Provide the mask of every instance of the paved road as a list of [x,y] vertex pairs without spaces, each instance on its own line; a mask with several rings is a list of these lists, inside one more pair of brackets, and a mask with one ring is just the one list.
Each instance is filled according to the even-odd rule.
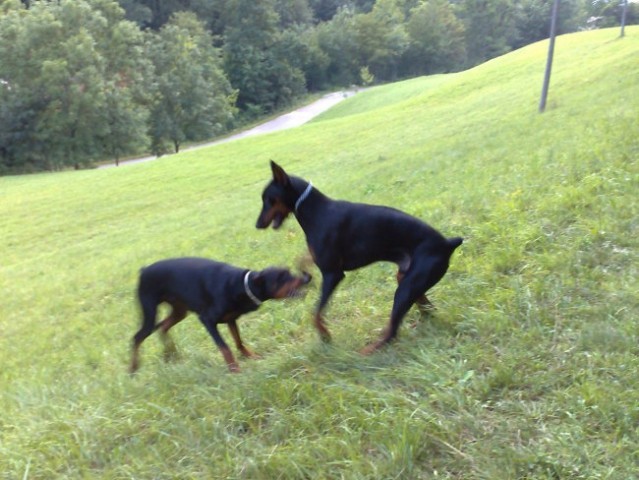
[[[264,134],[286,129],[293,128],[302,125],[335,105],[346,98],[355,94],[355,91],[341,91],[328,94],[313,103],[264,123],[253,128],[230,136],[219,140],[187,148],[181,151],[189,151],[235,140],[250,136]],[[154,160],[159,157],[153,156],[149,156],[139,158],[121,161],[120,166]],[[112,163],[100,165],[100,168],[107,168],[116,166]]]

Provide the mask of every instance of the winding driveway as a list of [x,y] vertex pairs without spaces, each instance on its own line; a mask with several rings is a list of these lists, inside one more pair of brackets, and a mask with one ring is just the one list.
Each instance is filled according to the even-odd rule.
[[[222,139],[186,148],[181,151],[189,151],[235,140],[250,136],[259,135],[296,127],[302,125],[335,105],[341,101],[355,94],[357,91],[340,91],[325,95],[320,99],[310,104],[288,113],[250,129],[230,136]],[[153,156],[147,156],[145,157],[120,161],[120,166],[143,162],[157,159],[159,157]],[[116,166],[112,163],[100,165],[100,168],[107,168]]]

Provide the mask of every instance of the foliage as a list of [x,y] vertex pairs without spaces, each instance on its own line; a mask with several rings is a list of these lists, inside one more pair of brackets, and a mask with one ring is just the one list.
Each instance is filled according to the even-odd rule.
[[58,169],[69,165],[76,166],[108,154],[116,156],[144,142],[146,113],[138,101],[144,97],[139,81],[148,64],[142,55],[140,32],[133,25],[123,21],[121,10],[112,2],[95,0],[91,3],[85,1],[51,4],[35,3],[26,14],[16,8],[0,18],[0,60],[4,87],[0,93],[0,122],[8,126],[3,130],[0,169]]
[[353,11],[348,9],[342,9],[330,21],[319,25],[317,29],[317,42],[321,51],[325,52],[328,60],[325,76],[328,84],[348,85],[357,83],[359,71],[362,66],[359,62],[358,46],[356,40],[355,15]]
[[[610,27],[619,24],[621,19],[624,0],[596,0],[588,3],[588,11],[595,24],[600,27]],[[635,2],[629,1],[627,7],[627,16],[626,20],[628,24],[636,24],[639,20],[639,5]]]
[[152,140],[152,152],[158,155],[165,153],[165,141],[170,140],[176,153],[183,142],[207,139],[226,130],[232,121],[235,96],[222,70],[220,55],[213,46],[210,36],[201,23],[192,13],[177,13],[160,31],[149,45],[149,54],[155,66],[155,78],[158,94],[152,109],[150,132]]
[[360,71],[360,77],[362,85],[367,86],[368,86],[373,83],[374,79],[374,75],[371,74],[369,69],[367,68],[369,67],[363,67]]
[[122,21],[122,13],[112,2],[102,1],[103,11],[108,13],[110,27],[100,39],[101,49],[106,70],[113,73],[111,78],[104,78],[105,102],[101,110],[107,124],[105,132],[99,139],[102,145],[102,150],[117,162],[121,156],[140,151],[147,143],[147,125],[149,112],[147,107],[150,103],[151,90],[145,87],[145,80],[151,76],[153,66],[145,54],[144,40],[142,34],[133,23]]
[[312,29],[298,25],[288,29],[283,32],[279,43],[280,47],[293,66],[303,73],[305,80],[306,86],[309,91],[315,91],[320,90],[326,86],[328,81],[327,79],[330,60],[328,53],[321,48],[320,43],[320,37],[317,29]]
[[133,25],[123,21],[122,11],[112,2],[104,0],[64,1],[55,4],[35,3],[26,14],[22,9],[13,9],[0,18],[0,74],[5,88],[0,89],[0,124],[4,124],[0,162],[0,170],[18,166],[22,169],[57,169],[67,166],[77,166],[107,153],[116,155],[136,147],[144,141],[145,112],[137,100],[143,97],[139,81],[148,64],[142,55],[140,33]]
[[348,2],[341,0],[309,0],[309,4],[313,11],[316,19],[321,22],[325,22],[331,20],[337,13],[340,8],[348,7]]
[[[367,67],[377,84],[424,74],[460,71],[547,37],[552,0],[263,0],[88,0],[51,2],[47,0],[0,0],[0,137],[0,174],[89,166],[102,161],[151,151],[156,154],[179,150],[183,143],[212,138],[228,129],[285,109],[308,93],[347,88],[361,82],[361,70]],[[619,23],[619,1],[562,0],[559,5],[558,33],[565,33]],[[201,40],[197,51],[164,45],[177,27],[174,19],[187,13],[198,17],[193,34]],[[637,23],[637,3],[630,3],[626,24]],[[156,74],[151,59],[170,69]]]
[[[550,28],[550,24],[551,10],[553,2],[546,0],[523,0],[519,2],[517,10],[515,14],[515,24],[517,32],[516,36],[513,40],[511,47],[516,48],[541,40],[548,37]],[[561,34],[576,31],[585,25],[584,19],[587,18],[584,7],[584,2],[580,0],[563,0],[559,3],[557,21],[557,34]]]
[[256,2],[249,0],[229,0],[225,14],[225,69],[231,83],[238,91],[238,107],[245,109],[258,109],[269,112],[288,104],[305,90],[303,73],[290,62],[298,60],[288,58],[285,41],[287,37],[282,35],[278,30],[279,17],[275,9],[275,0]]
[[312,23],[313,19],[313,12],[307,1],[308,0],[276,0],[274,7],[279,17],[279,24],[281,29],[285,30],[292,27],[302,25],[308,25]]
[[[636,477],[639,447],[637,295],[639,236],[637,192],[639,172],[637,27],[630,27],[622,40],[616,28],[559,37],[548,108],[542,116],[536,112],[547,43],[534,44],[465,72],[413,79],[360,92],[314,122],[291,131],[254,137],[119,168],[0,178],[0,289],[0,471],[5,478],[46,478],[413,479],[627,479]],[[193,315],[174,329],[181,356],[175,363],[163,363],[159,338],[144,343],[140,374],[132,378],[126,373],[131,339],[139,321],[133,293],[139,268],[163,257],[200,254],[250,268],[293,264],[305,247],[304,235],[292,218],[277,232],[254,229],[271,157],[333,197],[397,207],[428,221],[447,235],[463,235],[466,241],[453,258],[450,271],[429,296],[439,309],[427,318],[412,309],[394,345],[367,358],[355,353],[385,326],[395,285],[395,266],[382,263],[347,275],[326,314],[335,340],[331,346],[320,345],[310,317],[319,292],[317,282],[306,299],[266,303],[259,311],[240,319],[243,337],[264,359],[241,361],[242,374],[231,375],[206,332]]]
[[[460,16],[463,22],[466,35],[466,48],[469,64],[474,65],[503,54],[510,50],[509,43],[517,36],[514,22],[515,14],[515,4],[508,0],[477,0],[463,2],[460,11]],[[483,41],[477,41],[480,37]]]
[[404,24],[405,18],[396,0],[378,0],[370,13],[357,15],[355,25],[355,39],[360,55],[359,61],[360,65],[367,65],[375,76],[387,79],[396,79],[398,75],[398,62],[408,46],[408,40]]
[[406,24],[409,43],[406,53],[402,57],[402,72],[409,75],[429,74],[454,70],[460,65],[465,63],[466,53],[464,30],[463,24],[457,19],[449,2],[445,0],[436,0],[422,3],[410,11],[409,19]]
[[149,27],[153,29],[158,29],[168,22],[172,15],[177,12],[183,10],[185,6],[191,7],[192,0],[125,0],[120,3],[126,10],[129,18],[134,19],[141,23],[144,27]]

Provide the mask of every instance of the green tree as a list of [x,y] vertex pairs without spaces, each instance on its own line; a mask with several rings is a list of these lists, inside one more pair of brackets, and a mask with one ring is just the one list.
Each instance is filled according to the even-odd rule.
[[460,5],[459,15],[464,24],[466,35],[466,48],[469,65],[475,65],[490,59],[506,53],[511,50],[517,34],[515,23],[516,8],[513,0],[463,0]]
[[[513,49],[547,38],[549,34],[552,0],[518,0],[515,18],[515,24],[517,33],[511,45]],[[557,35],[576,31],[585,24],[586,16],[586,11],[583,5],[583,0],[562,0],[559,4],[557,23]]]
[[397,78],[399,60],[408,46],[408,37],[404,24],[405,19],[401,7],[401,3],[397,0],[378,0],[370,13],[356,15],[355,27],[360,66],[368,66],[376,78],[384,80],[392,80]]
[[[616,26],[620,25],[620,19],[622,14],[623,0],[584,0],[586,3],[585,7],[588,13],[588,17],[597,18],[597,20],[594,24],[602,28]],[[629,0],[626,15],[626,24],[634,24],[639,23],[639,4]]]
[[235,94],[222,70],[219,51],[213,47],[211,37],[202,24],[192,13],[179,13],[174,15],[159,33],[149,35],[149,53],[155,66],[156,100],[152,109],[150,129],[153,154],[165,154],[167,141],[172,143],[173,151],[178,152],[182,142],[203,140],[223,132],[231,123],[234,112]]
[[[69,164],[75,165],[83,163],[86,157],[96,153],[96,145],[93,132],[102,125],[92,125],[100,100],[101,79],[98,70],[100,57],[90,36],[92,10],[85,2],[63,2],[50,6],[37,2],[24,12],[12,11],[0,19],[0,62],[2,66],[2,77],[7,83],[9,95],[9,113],[12,106],[23,105],[34,113],[34,120],[22,124],[31,130],[19,132],[31,147],[28,151],[17,146],[11,150],[29,156],[16,163],[29,163],[39,168],[57,169]],[[81,29],[79,22],[86,23],[87,27]]]
[[160,29],[169,19],[175,12],[188,10],[191,2],[188,0],[121,0],[122,6],[126,9],[128,18],[138,22],[141,27],[147,27],[156,30]]
[[307,89],[311,91],[315,91],[320,90],[328,86],[327,72],[330,62],[329,56],[320,46],[318,30],[315,26],[296,26],[284,31],[279,42],[287,47],[291,51],[291,55],[297,55],[297,62],[293,64],[302,71],[304,76]]
[[139,0],[119,0],[120,6],[125,10],[125,14],[127,19],[134,22],[141,27],[150,25],[153,19],[153,11]]
[[317,44],[326,57],[327,63],[325,70],[326,83],[330,85],[344,85],[357,84],[360,79],[360,71],[363,66],[360,60],[360,52],[358,46],[356,23],[356,15],[353,10],[344,8],[339,11],[332,19],[317,26]]
[[225,68],[232,86],[238,90],[238,106],[249,113],[258,114],[264,111],[270,111],[287,104],[296,96],[305,91],[304,77],[302,71],[292,64],[278,27],[280,18],[275,10],[275,0],[264,0],[257,2],[253,0],[228,0],[225,21],[226,26],[224,42]]
[[124,12],[112,0],[94,0],[94,6],[99,9],[108,21],[108,27],[94,36],[103,54],[104,69],[107,74],[104,79],[104,89],[105,103],[102,112],[106,126],[105,132],[99,137],[105,152],[118,163],[121,156],[128,153],[141,151],[148,143],[147,131],[151,94],[151,90],[148,86],[148,80],[152,78],[153,66],[146,54],[143,34],[133,22],[123,21]]
[[[61,0],[57,2],[35,2],[26,10],[13,8],[0,18],[0,77],[6,85],[0,96],[0,115],[16,115],[16,109],[25,109],[16,117],[22,119],[10,128],[1,151],[10,156],[9,162],[15,167],[22,165],[30,169],[55,169],[86,164],[105,155],[109,139],[114,140],[114,134],[107,115],[114,112],[108,101],[109,93],[130,99],[137,71],[144,70],[134,48],[140,40],[131,24],[123,21],[123,11],[111,0]],[[115,137],[124,151],[143,142],[144,106],[131,104],[120,110],[119,119],[131,122],[128,129]],[[114,51],[126,52],[126,63],[122,59],[110,61],[109,53]],[[118,45],[111,33],[119,27]],[[0,119],[0,123],[11,124],[10,118]]]
[[315,17],[318,22],[326,22],[332,19],[337,13],[340,7],[344,7],[346,2],[339,0],[309,0],[309,3]]
[[307,25],[312,23],[313,19],[313,12],[309,5],[308,0],[276,0],[274,5],[279,17],[281,29],[287,29],[297,25]]
[[224,31],[223,17],[227,0],[190,0],[190,10],[196,14],[198,18],[206,24],[206,27],[213,36],[215,45],[219,47],[221,46],[221,41]]
[[309,0],[309,4],[313,12],[314,16],[318,22],[325,22],[330,20],[338,13],[340,9],[349,9],[359,13],[367,13],[371,11],[375,3],[375,0]]
[[409,45],[402,58],[402,74],[412,76],[417,75],[451,71],[459,68],[465,63],[465,38],[463,24],[455,15],[449,0],[430,0],[422,3],[410,11],[409,18],[406,24],[409,40]]
[[38,113],[44,106],[34,99],[21,97],[15,94],[14,90],[5,80],[0,80],[0,174],[15,172],[28,172],[42,170],[46,167],[34,153],[35,146],[34,138],[38,117]]

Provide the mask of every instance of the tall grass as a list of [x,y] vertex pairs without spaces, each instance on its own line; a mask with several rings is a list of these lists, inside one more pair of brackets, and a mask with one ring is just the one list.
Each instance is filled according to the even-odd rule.
[[[4,478],[171,478],[288,479],[317,478],[376,479],[635,478],[639,460],[637,354],[639,212],[638,201],[639,29],[632,27],[621,40],[614,29],[558,37],[547,113],[536,114],[547,45],[535,44],[460,74],[421,78],[363,91],[300,129],[214,146],[124,168],[0,178],[0,432],[0,475]],[[256,269],[275,264],[292,266],[305,247],[303,232],[292,219],[277,232],[254,229],[270,158],[333,197],[395,206],[428,221],[447,235],[464,235],[466,242],[454,255],[449,273],[429,296],[439,308],[433,316],[421,317],[416,309],[409,312],[397,343],[377,354],[365,358],[354,352],[377,335],[388,319],[394,288],[394,265],[380,264],[349,274],[336,293],[327,314],[335,342],[322,346],[309,322],[319,282],[304,301],[271,302],[239,321],[245,341],[264,358],[241,361],[242,374],[230,375],[208,335],[193,316],[173,329],[181,357],[174,363],[162,362],[161,342],[152,338],[141,347],[142,368],[133,379],[126,372],[131,338],[139,323],[134,291],[139,267],[166,256],[201,255]]]

